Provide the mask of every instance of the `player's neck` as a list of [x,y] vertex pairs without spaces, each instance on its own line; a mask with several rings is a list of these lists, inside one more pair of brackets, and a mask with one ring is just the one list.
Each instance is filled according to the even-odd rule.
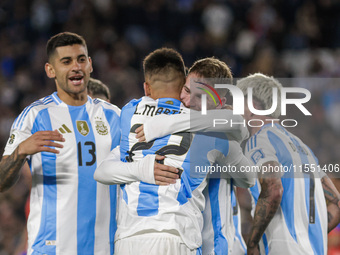
[[157,91],[152,93],[151,93],[150,97],[154,99],[155,100],[161,98],[173,98],[179,100],[180,100],[180,94],[178,92],[174,92],[168,91],[169,92],[161,91]]
[[[272,125],[276,123],[279,123],[278,120],[267,116],[258,116],[253,119],[253,120],[257,119],[261,124],[264,123],[261,126],[256,123],[254,121],[250,124],[254,126],[250,128],[250,134],[251,136],[255,134],[265,125],[270,124]],[[260,121],[261,119],[262,121],[262,122]]]
[[65,103],[68,105],[73,106],[79,106],[84,105],[87,101],[87,93],[85,90],[85,93],[78,93],[76,94],[72,93],[68,93],[62,90],[60,92],[60,89],[57,93],[58,97]]

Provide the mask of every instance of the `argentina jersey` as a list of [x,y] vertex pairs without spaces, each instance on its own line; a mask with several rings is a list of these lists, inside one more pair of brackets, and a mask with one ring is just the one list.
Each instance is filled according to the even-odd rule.
[[224,255],[231,254],[232,251],[235,233],[235,229],[233,223],[233,211],[231,198],[232,190],[231,179],[218,178],[215,176],[217,178],[209,178],[207,187],[204,190],[204,195],[206,199],[205,205],[206,206],[203,212],[204,222],[204,226],[202,232],[203,241],[202,252],[207,255]]
[[223,142],[211,137],[186,133],[177,133],[163,137],[147,143],[145,142],[139,143],[134,130],[154,115],[163,114],[188,114],[186,109],[181,107],[181,101],[171,98],[163,98],[156,100],[146,97],[137,100],[133,100],[122,109],[121,120],[122,132],[121,147],[121,160],[126,161],[133,161],[138,160],[149,154],[165,155],[164,164],[176,167],[182,170],[181,178],[174,184],[166,186],[160,186],[141,182],[137,182],[121,185],[121,191],[119,203],[116,238],[117,240],[141,233],[166,232],[178,235],[186,246],[190,249],[198,249],[202,244],[201,230],[203,226],[202,212],[205,203],[202,192],[206,184],[206,173],[196,172],[194,165],[201,166],[211,165],[207,158],[208,152],[216,148],[221,150],[226,147]]
[[[278,124],[269,124],[262,127],[261,130],[250,138],[245,147],[245,154],[254,165],[259,166],[270,161],[274,161],[279,162],[280,167],[275,170],[280,172],[282,177],[283,194],[279,208],[267,228],[260,244],[262,254],[313,254],[318,255],[327,254],[327,212],[325,199],[321,181],[323,174],[316,171],[310,171],[312,164],[317,167],[318,161],[311,150],[297,137]],[[256,204],[262,188],[258,180],[256,185],[250,189]]]
[[203,254],[212,255],[228,255],[226,254],[239,255],[246,254],[246,246],[241,235],[240,214],[239,207],[236,198],[232,179],[218,178],[209,178],[207,187],[203,191],[206,200],[205,204],[205,208],[203,212],[204,224],[202,232],[203,241],[202,250]]
[[27,225],[28,231],[28,254],[48,254],[109,255],[113,253],[113,244],[116,225],[115,219],[116,203],[116,186],[107,186],[96,182],[92,177],[97,166],[120,141],[120,132],[119,119],[120,111],[117,107],[98,99],[92,100],[89,96],[87,103],[81,106],[70,106],[61,101],[56,92],[55,93],[35,102],[23,110],[14,123],[11,130],[11,136],[6,146],[4,155],[10,155],[21,142],[36,132],[48,130],[50,131],[57,130],[62,134],[65,140],[59,154],[55,154],[48,152],[41,152],[28,157],[28,161],[32,176],[32,187],[30,197],[30,212]]
[[232,191],[231,200],[233,211],[233,222],[235,229],[235,234],[232,252],[231,254],[234,255],[246,255],[247,253],[246,245],[241,233],[241,216],[240,207],[237,200],[236,196],[235,187]]

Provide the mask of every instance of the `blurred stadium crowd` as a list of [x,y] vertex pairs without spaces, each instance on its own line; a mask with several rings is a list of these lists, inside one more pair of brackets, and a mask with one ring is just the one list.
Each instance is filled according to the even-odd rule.
[[[0,0],[0,141],[1,155],[8,136],[10,127],[17,115],[33,101],[49,94],[55,90],[54,83],[45,76],[44,65],[46,60],[45,45],[49,37],[62,31],[70,31],[83,35],[87,42],[94,69],[93,77],[101,80],[110,87],[112,103],[121,107],[131,99],[141,97],[143,78],[141,63],[143,57],[156,48],[163,46],[173,47],[179,50],[188,66],[201,57],[215,56],[226,62],[231,67],[234,77],[241,77],[250,73],[259,72],[279,78],[310,77],[299,82],[294,82],[294,86],[303,86],[311,91],[312,99],[306,106],[312,113],[311,117],[299,116],[299,111],[290,111],[289,117],[299,120],[299,127],[290,129],[309,145],[319,158],[321,165],[339,163],[340,153],[340,79],[340,25],[340,0],[277,0],[271,1],[247,0],[75,0]],[[19,254],[22,250],[19,246],[23,239],[25,224],[24,206],[30,186],[22,177],[15,187],[0,196],[0,255]]]

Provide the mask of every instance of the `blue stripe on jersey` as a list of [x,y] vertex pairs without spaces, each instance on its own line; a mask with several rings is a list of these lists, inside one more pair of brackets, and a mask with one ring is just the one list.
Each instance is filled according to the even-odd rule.
[[[139,187],[140,192],[138,200],[137,212],[139,216],[148,216],[157,215],[158,213],[159,203],[159,199],[158,195],[159,185],[155,185],[146,183],[144,182],[140,182]],[[154,152],[159,148],[164,147],[165,144],[168,144],[168,141],[170,137],[168,134],[168,136],[161,138],[158,139],[154,141],[152,148],[149,150],[143,150],[143,155],[144,157],[149,154],[150,154],[150,150]]]
[[[121,134],[121,144],[120,149],[121,157],[121,161],[126,162],[126,158],[127,153],[126,148],[128,151],[129,147],[129,143],[128,139],[130,131],[131,123],[131,119],[138,104],[142,99],[142,98],[138,100],[133,100],[129,102],[126,106],[123,107],[122,111],[125,114],[121,114],[120,120]],[[120,185],[123,195],[123,199],[128,205],[128,198],[127,193],[125,189],[125,184],[121,185]],[[129,129],[128,129],[124,127],[129,127]],[[126,147],[124,145],[125,143]]]
[[181,187],[177,199],[181,205],[187,203],[188,199],[192,197],[192,191],[196,189],[202,182],[206,176],[207,173],[199,171],[196,171],[196,166],[210,166],[210,162],[208,161],[207,156],[208,152],[215,149],[219,151],[226,156],[229,151],[229,141],[225,139],[214,138],[213,136],[208,136],[208,132],[207,135],[196,134],[192,140],[190,148],[185,160],[182,165],[183,170],[184,170],[181,176]]
[[[119,144],[120,140],[120,120],[118,114],[112,110],[109,110],[103,107],[103,111],[108,122],[109,122],[111,138],[112,139],[111,144],[111,150],[115,148]],[[110,188],[110,210],[111,214],[110,219],[110,245],[111,253],[109,254],[113,254],[114,248],[114,237],[117,227],[116,216],[117,190],[117,186],[115,185],[111,185]],[[111,120],[110,122],[108,121]]]
[[127,105],[122,108],[121,116],[120,117],[121,137],[120,147],[121,157],[121,161],[126,162],[126,156],[128,155],[127,150],[129,150],[129,135],[131,127],[131,120],[138,104],[142,99],[142,98],[139,99],[130,101]]
[[158,192],[159,186],[142,182],[140,182],[139,189],[140,189],[140,193],[138,199],[137,214],[140,216],[150,216],[157,215],[158,213],[159,203]]
[[202,255],[202,247],[198,247],[200,248],[197,248],[196,253],[196,255]]
[[215,254],[222,254],[226,251],[228,251],[228,243],[227,239],[223,236],[222,229],[221,217],[220,212],[219,201],[218,196],[220,184],[220,180],[221,179],[218,178],[214,179],[209,179],[209,187],[208,185],[209,197],[211,206],[211,210],[212,224],[214,232],[214,248]]
[[[324,254],[323,239],[320,239],[320,235],[322,231],[321,225],[316,204],[314,200],[314,208],[315,212],[314,219],[314,223],[309,222],[309,223],[308,230],[310,242],[311,245],[315,255],[322,254]],[[311,197],[310,190],[311,182],[315,182],[314,178],[314,174],[311,172],[308,173],[303,175],[309,176],[304,179],[305,181],[305,200],[308,217],[307,216],[308,220],[309,221],[310,203],[310,195]],[[309,161],[307,155],[303,153],[301,149],[296,149],[299,154],[301,161],[302,165],[309,165]],[[287,132],[286,134],[290,137],[291,140],[297,148],[302,148],[302,147],[298,141]],[[315,194],[313,194],[314,196],[315,198]],[[315,188],[314,191],[312,192],[315,192]],[[306,195],[309,194],[309,196]]]
[[30,110],[31,109],[35,106],[40,105],[42,105],[42,102],[38,101],[35,102],[30,105],[31,106],[26,107],[23,111],[17,118],[15,121],[13,126],[15,130],[16,129],[21,128],[23,124],[23,121]]
[[268,241],[267,240],[266,234],[263,234],[262,238],[265,250],[265,254],[268,255],[269,253]]
[[[281,178],[283,189],[283,193],[281,202],[281,206],[283,214],[284,215],[286,224],[289,231],[294,240],[297,242],[296,232],[295,228],[294,219],[294,204],[294,178],[295,177],[291,176],[292,172],[285,173],[286,177],[291,177],[289,178]],[[270,131],[267,131],[268,138],[276,152],[276,154],[280,164],[289,168],[293,165],[293,161],[291,155],[289,151],[286,147],[284,143],[277,135]]]
[[[323,239],[319,237],[322,233],[322,230],[320,222],[320,219],[318,211],[317,205],[314,201],[315,205],[314,203],[315,209],[314,207],[315,213],[315,223],[309,223],[308,228],[309,237],[311,245],[315,255],[324,254]],[[305,195],[306,193],[305,199],[307,212],[309,215],[310,205],[310,201],[309,196],[306,195],[309,194],[310,190],[310,180],[307,178],[305,178]]]
[[45,105],[50,103],[53,102],[53,99],[50,94],[49,96],[47,96],[43,99],[42,100],[42,101]]
[[[118,115],[115,111],[111,110],[109,110],[103,107],[104,108],[102,108],[106,118],[109,123],[110,128],[110,132],[112,140],[111,145],[111,150],[118,146],[120,142],[121,133],[120,124],[120,119]],[[111,120],[110,122],[108,121]]]
[[[56,241],[56,215],[57,203],[56,168],[56,154],[48,152],[41,152],[41,156],[43,173],[43,198],[41,216],[41,222],[39,231],[35,241],[32,247],[33,249],[43,253],[55,254],[56,250],[56,246],[46,246],[45,244],[48,240],[52,241]],[[52,130],[51,120],[47,109],[43,109],[45,110],[40,111],[36,118],[31,131],[32,134],[38,131],[47,130]]]
[[[245,254],[246,254],[246,248],[244,244],[243,239],[239,231],[239,227],[240,215],[238,212],[236,215],[233,215],[233,221],[235,229],[235,239],[236,237],[239,241],[242,247]],[[233,186],[231,186],[231,202],[232,208],[237,207],[238,207],[237,201],[234,189],[233,190]],[[238,211],[238,208],[237,209]]]
[[54,101],[57,105],[61,104],[62,102],[59,97],[58,98],[57,92],[55,92],[51,95]]
[[259,191],[258,182],[256,181],[254,186],[250,188],[249,188],[251,192],[254,199],[255,204],[256,206],[259,196]]
[[116,212],[116,207],[117,201],[116,203],[117,195],[117,185],[110,185],[109,189],[110,195],[110,226],[109,231],[110,249],[110,254],[113,254],[114,252],[114,237],[117,229]]
[[254,147],[253,140],[254,142],[254,137],[251,137],[250,141],[251,143],[251,149],[255,148]]
[[[97,165],[96,158],[96,146],[92,126],[86,109],[86,105],[81,106],[68,106],[73,125],[77,145],[78,161],[78,190],[78,194],[77,215],[77,244],[78,254],[93,253],[94,251],[95,227],[95,217],[89,217],[89,215],[96,215],[97,182],[92,178]],[[88,128],[88,132],[84,137],[78,130],[77,125],[77,121],[83,121],[83,130]]]

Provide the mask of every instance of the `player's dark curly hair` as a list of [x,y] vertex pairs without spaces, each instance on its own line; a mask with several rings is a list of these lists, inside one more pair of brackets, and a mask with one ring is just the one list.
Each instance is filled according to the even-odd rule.
[[69,32],[62,32],[51,37],[47,43],[46,49],[47,51],[47,57],[49,61],[50,59],[50,58],[54,53],[57,47],[69,46],[70,45],[78,44],[83,45],[87,50],[87,46],[84,38],[81,36],[77,34]]
[[172,69],[173,70],[179,73],[179,75],[183,75],[184,78],[185,76],[185,65],[181,55],[176,50],[169,48],[161,48],[152,52],[144,58],[143,65],[144,75],[145,77],[163,73],[167,72]]

